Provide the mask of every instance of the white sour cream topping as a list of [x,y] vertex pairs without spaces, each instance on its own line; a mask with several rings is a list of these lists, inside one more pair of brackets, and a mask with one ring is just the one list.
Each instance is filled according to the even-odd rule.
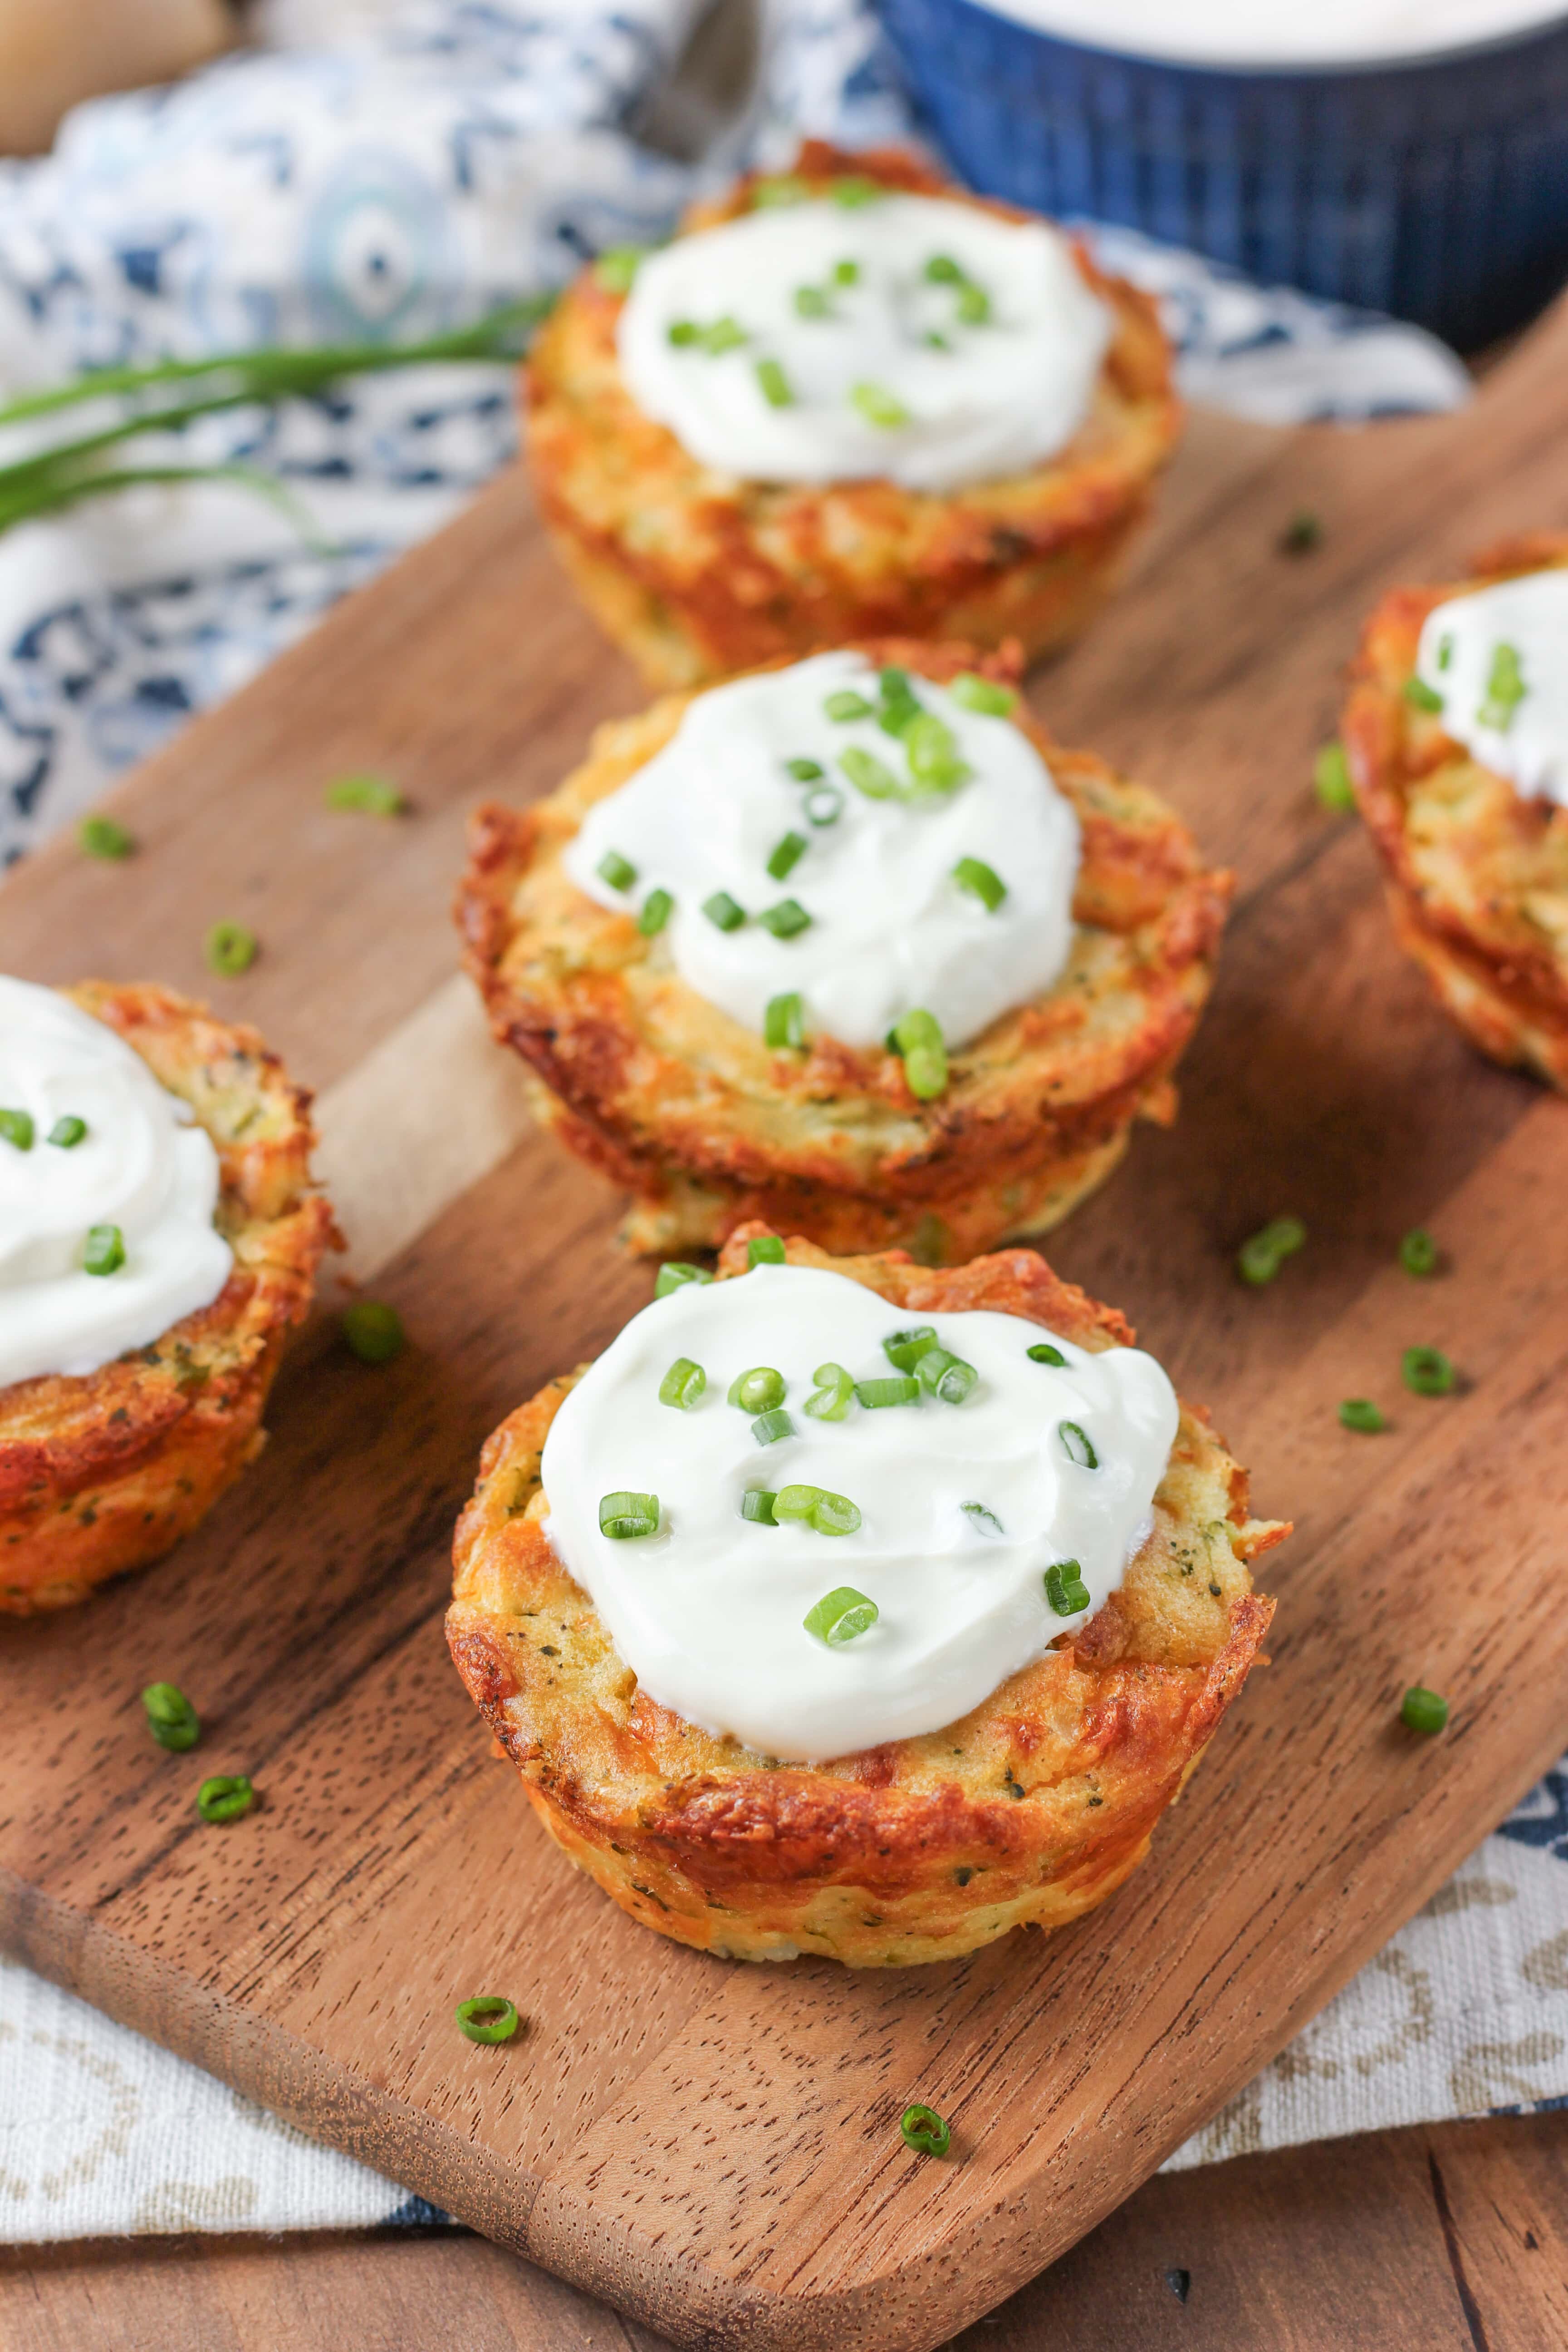
[[1223,66],[1310,67],[1424,56],[1504,38],[1542,26],[1560,16],[1562,0],[1311,0],[1311,5],[1282,5],[1282,0],[1184,0],[1178,10],[1167,0],[984,0],[985,6],[1034,27],[1093,47],[1162,59]]
[[[1107,307],[1087,286],[1062,235],[1042,222],[1015,223],[946,199],[897,194],[849,208],[825,200],[760,211],[680,238],[642,263],[619,322],[620,363],[633,399],[703,465],[743,479],[795,483],[886,477],[911,489],[942,492],[1026,471],[1062,449],[1084,420],[1112,326]],[[720,350],[670,338],[731,320],[745,338]],[[960,273],[935,282],[925,274],[931,261]],[[763,378],[780,368],[771,401]],[[799,299],[821,313],[803,317]]]
[[1424,625],[1417,657],[1417,676],[1443,698],[1442,728],[1482,765],[1509,781],[1522,796],[1549,799],[1568,806],[1568,571],[1551,570],[1513,579],[1454,599],[1435,609]]
[[[807,1034],[825,1033],[855,1048],[876,1045],[907,1011],[931,1012],[949,1046],[963,1045],[1003,1013],[1047,989],[1064,967],[1072,938],[1071,905],[1080,851],[1079,820],[1029,740],[1008,719],[969,711],[947,689],[910,674],[917,699],[950,729],[970,777],[953,789],[912,801],[866,798],[840,765],[847,751],[864,751],[906,783],[911,775],[905,749],[870,717],[842,723],[826,715],[827,697],[850,688],[876,705],[879,676],[858,656],[840,652],[713,688],[690,703],[671,741],[616,793],[595,804],[563,857],[569,877],[601,905],[628,910],[662,887],[676,903],[663,932],[680,978],[709,1003],[756,1032],[775,995],[800,993]],[[961,858],[988,865],[1007,893],[994,913],[952,878]],[[815,761],[843,802],[835,822],[813,824],[824,787],[792,778],[787,761]],[[791,898],[811,916],[809,928],[780,940],[756,918]],[[721,890],[748,912],[745,924],[726,932],[701,911]],[[769,856],[790,832],[808,845],[782,880],[768,875]],[[637,881],[623,893],[597,870],[608,854],[636,867]]]
[[[0,975],[0,1108],[31,1116],[33,1141],[26,1150],[0,1136],[0,1386],[47,1374],[85,1375],[131,1349],[149,1344],[181,1318],[212,1303],[228,1277],[233,1253],[213,1226],[220,1169],[213,1143],[183,1102],[162,1087],[142,1058],[109,1027],[49,989]],[[100,1225],[121,1229],[125,1262],[111,1274],[89,1275],[82,1264],[88,1233]],[[47,1139],[62,1120],[85,1121],[86,1134],[69,1149]]]
[[[812,1269],[763,1265],[740,1279],[682,1287],[637,1314],[570,1394],[553,1422],[542,1461],[549,1538],[566,1569],[589,1593],[622,1658],[655,1699],[696,1724],[777,1759],[824,1759],[938,1729],[963,1716],[1104,1601],[1152,1528],[1152,1502],[1177,1429],[1178,1405],[1167,1375],[1147,1353],[1121,1348],[1093,1354],[1058,1338],[1065,1370],[1029,1361],[1026,1349],[1055,1337],[1023,1318],[992,1311],[906,1314],[846,1276]],[[981,1378],[965,1402],[850,1408],[839,1423],[806,1416],[816,1366],[835,1361],[858,1379],[897,1377],[880,1344],[892,1332],[926,1322]],[[756,1525],[740,1517],[744,1492],[809,1484],[853,1501],[863,1517],[858,1532],[836,1538],[796,1524]],[[782,1372],[796,1435],[759,1445],[750,1412],[725,1402],[734,1378],[755,1366]],[[839,1647],[805,1630],[803,1620],[824,1595],[848,1585],[878,1604],[878,1622]],[[655,1536],[615,1540],[599,1532],[600,1498],[621,1489],[658,1495],[661,1517]],[[1064,1619],[1048,1606],[1044,1571],[1067,1559],[1079,1562],[1089,1612]],[[680,1357],[703,1366],[707,1391],[687,1412],[659,1402],[660,1381]],[[1070,1460],[1058,1430],[1066,1420],[1086,1433],[1100,1465],[1091,1470]],[[980,1503],[1000,1532],[963,1509]]]

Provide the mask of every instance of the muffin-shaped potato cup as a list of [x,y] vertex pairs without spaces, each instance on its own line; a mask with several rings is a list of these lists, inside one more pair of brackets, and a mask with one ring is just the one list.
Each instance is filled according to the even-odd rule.
[[1500,583],[1568,567],[1568,534],[1535,534],[1504,542],[1479,559],[1471,578],[1438,586],[1400,589],[1385,598],[1366,625],[1343,721],[1344,741],[1359,806],[1384,865],[1392,919],[1400,943],[1425,971],[1440,1003],[1477,1046],[1501,1064],[1523,1066],[1568,1092],[1568,808],[1548,797],[1528,797],[1446,731],[1444,716],[1416,674],[1417,651],[1428,615],[1452,599]]
[[[468,963],[496,1032],[537,1073],[536,1108],[569,1148],[637,1196],[624,1231],[629,1246],[652,1255],[716,1245],[752,1216],[839,1253],[906,1245],[929,1263],[958,1263],[1007,1236],[1047,1231],[1116,1166],[1135,1117],[1169,1124],[1176,1101],[1170,1076],[1206,1000],[1234,877],[1203,867],[1187,830],[1162,801],[1089,753],[1059,750],[1019,702],[1014,716],[1079,819],[1083,851],[1071,908],[1075,929],[1065,970],[1047,992],[1007,1012],[950,1058],[950,1084],[937,1100],[917,1100],[898,1054],[815,1036],[807,1052],[779,1052],[682,983],[661,940],[585,897],[563,872],[561,856],[595,803],[616,791],[670,740],[693,697],[684,695],[596,731],[588,761],[552,796],[521,812],[488,804],[476,814],[457,911]],[[851,649],[941,683],[974,669],[1002,682],[1016,673],[1007,657],[896,641]]]
[[[1142,1861],[1159,1817],[1179,1792],[1258,1655],[1274,1605],[1253,1592],[1248,1563],[1289,1530],[1249,1517],[1247,1481],[1199,1409],[1184,1406],[1152,1507],[1153,1528],[1101,1607],[961,1719],[937,1730],[815,1765],[783,1764],[705,1731],[653,1700],[618,1655],[589,1597],[564,1569],[547,1538],[540,1465],[547,1433],[581,1371],[555,1381],[503,1422],[484,1448],[477,1488],[458,1526],[448,1644],[463,1682],[514,1763],[547,1832],[630,1916],[678,1941],[729,1958],[770,1960],[814,1953],[864,1966],[955,1958],[1018,1926],[1062,1926],[1107,1897]],[[1094,1354],[1133,1341],[1123,1317],[1061,1281],[1034,1251],[1015,1250],[948,1271],[922,1270],[900,1252],[840,1261],[792,1238],[786,1261],[851,1276],[909,1318],[983,1307],[1026,1318]],[[720,1264],[720,1280],[745,1274],[754,1225],[732,1235]]]
[[216,1298],[154,1339],[83,1376],[43,1375],[0,1387],[0,1612],[25,1615],[74,1604],[110,1576],[150,1563],[191,1531],[265,1443],[259,1422],[289,1330],[308,1313],[318,1261],[336,1237],[329,1202],[310,1188],[309,1095],[294,1086],[254,1030],[220,1022],[200,1005],[163,987],[87,982],[61,992],[132,1046],[167,1092],[187,1103],[216,1149],[222,1176],[216,1226],[233,1252],[233,1269]]
[[[1114,585],[1121,557],[1180,433],[1169,348],[1152,301],[1122,280],[1105,278],[1076,247],[1077,268],[1111,311],[1111,332],[1087,416],[1063,448],[1026,471],[942,492],[911,490],[887,478],[782,483],[737,478],[700,463],[668,427],[639,410],[624,377],[616,341],[625,286],[592,267],[569,289],[534,341],[526,371],[528,457],[542,512],[557,551],[595,618],[654,686],[685,687],[812,648],[876,635],[956,639],[986,648],[1016,638],[1028,660],[1069,642],[1087,625]],[[951,199],[1011,222],[1030,216],[950,186],[912,156],[891,150],[852,155],[808,142],[790,176],[814,197],[844,182]],[[721,201],[693,209],[687,234],[752,212],[778,184],[752,174]]]

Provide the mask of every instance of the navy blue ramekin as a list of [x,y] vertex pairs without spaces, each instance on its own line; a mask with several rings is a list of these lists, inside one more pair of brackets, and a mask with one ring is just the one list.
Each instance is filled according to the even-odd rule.
[[967,0],[878,0],[884,23],[933,136],[960,176],[978,190],[1050,215],[1100,217],[1205,253],[1264,283],[1281,283],[1419,322],[1462,350],[1473,350],[1526,323],[1568,279],[1568,16],[1509,40],[1393,64],[1275,70],[1165,63],[1102,51],[1037,31]]

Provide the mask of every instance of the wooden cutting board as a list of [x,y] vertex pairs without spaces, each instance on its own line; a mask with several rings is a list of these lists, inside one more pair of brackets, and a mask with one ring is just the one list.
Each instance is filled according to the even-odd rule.
[[[1196,416],[1135,577],[1087,644],[1037,682],[1034,699],[1061,737],[1098,747],[1168,793],[1241,885],[1215,1003],[1186,1065],[1181,1124],[1139,1137],[1123,1170],[1052,1242],[1062,1272],[1119,1305],[1253,1466],[1258,1507],[1298,1521],[1265,1580],[1281,1601],[1273,1647],[1143,1870],[1101,1910],[1053,1938],[1017,1935],[956,1965],[858,1975],[822,1962],[749,1969],[685,1953],[633,1926],[548,1847],[454,1678],[440,1639],[450,1528],[489,1427],[552,1373],[595,1351],[650,1292],[648,1271],[616,1254],[611,1194],[528,1127],[510,1062],[483,1038],[455,966],[447,908],[474,800],[544,792],[639,689],[574,606],[514,476],[127,783],[111,803],[142,845],[123,867],[47,850],[0,890],[0,964],[37,979],[159,977],[256,1022],[321,1094],[325,1154],[361,1276],[403,1311],[412,1345],[390,1368],[359,1366],[324,1315],[297,1347],[277,1391],[266,1457],[174,1558],[75,1612],[0,1630],[0,1941],[5,1949],[478,2227],[689,2345],[887,2352],[937,2345],[1079,2238],[1272,2055],[1428,1895],[1567,1741],[1568,1107],[1468,1054],[1393,949],[1361,828],[1317,808],[1307,782],[1363,611],[1394,581],[1443,575],[1494,532],[1568,520],[1568,311],[1559,311],[1455,418],[1289,435]],[[136,1693],[154,1676],[182,1684],[208,1727],[197,1757],[166,1757],[147,1738]],[[1308,1221],[1310,1244],[1268,1291],[1237,1284],[1235,1244],[1285,1210]],[[368,766],[397,779],[415,812],[394,824],[324,813],[324,781]],[[528,2036],[497,2051],[458,2038],[452,2004],[477,1990],[511,1994]],[[190,1801],[205,1772],[250,1771],[263,1802],[239,1825],[203,1826]],[[265,950],[245,979],[212,981],[199,942],[216,917],[250,923]],[[1464,1374],[1450,1400],[1403,1395],[1397,1359],[1415,1341],[1447,1349]],[[904,2150],[896,2118],[918,2096],[954,2119],[953,2155],[939,2164]],[[1452,1698],[1448,1734],[1420,1743],[1395,1725],[1400,1692],[1419,1677]],[[1393,1263],[1398,1236],[1418,1222],[1436,1230],[1447,1270],[1418,1285]],[[1338,1400],[1381,1398],[1394,1426],[1374,1440],[1339,1430]],[[1298,509],[1321,517],[1321,549],[1292,559],[1276,542]]]

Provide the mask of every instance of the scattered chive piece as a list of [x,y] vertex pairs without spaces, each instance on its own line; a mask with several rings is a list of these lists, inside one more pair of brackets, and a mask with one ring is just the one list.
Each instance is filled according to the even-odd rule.
[[879,1612],[876,1603],[852,1587],[836,1588],[816,1602],[803,1621],[805,1629],[832,1646],[839,1646],[862,1633],[877,1622]]
[[635,1539],[651,1536],[657,1531],[659,1517],[659,1503],[657,1495],[623,1490],[616,1490],[603,1496],[598,1506],[598,1522],[602,1534],[614,1540]]
[[1051,1343],[1043,1342],[1030,1347],[1026,1352],[1029,1360],[1057,1368],[1066,1368],[1067,1360],[1059,1349]]
[[843,723],[873,717],[873,705],[863,696],[851,688],[835,690],[826,698],[824,707],[826,716],[837,722]]
[[853,385],[850,394],[851,403],[867,422],[878,429],[889,431],[899,429],[910,423],[910,413],[890,391],[874,380],[863,380]]
[[781,408],[794,404],[794,394],[783,364],[773,358],[764,358],[756,362],[756,377],[763,397],[772,407]]
[[752,1269],[762,1264],[784,1264],[786,1260],[785,1245],[781,1238],[772,1234],[752,1237],[747,1244],[748,1270]]
[[54,1147],[67,1150],[73,1149],[84,1139],[88,1132],[87,1122],[76,1115],[65,1115],[56,1121],[46,1140]]
[[752,1437],[759,1445],[767,1445],[795,1436],[796,1433],[794,1422],[787,1410],[778,1408],[761,1413],[751,1424]]
[[928,282],[952,284],[965,283],[965,274],[959,263],[950,256],[938,254],[931,257],[926,262],[923,274]]
[[656,1279],[655,1298],[661,1298],[689,1284],[707,1285],[715,1279],[710,1272],[686,1262],[668,1261],[661,1265]]
[[973,856],[964,856],[958,861],[952,870],[952,878],[959,887],[980,899],[987,912],[994,912],[1006,897],[1006,887],[988,864]]
[[221,976],[237,976],[245,972],[254,961],[258,951],[258,942],[255,934],[246,927],[233,921],[220,920],[209,928],[205,943],[205,953],[209,968]]
[[248,1777],[242,1775],[211,1777],[201,1784],[195,1801],[197,1811],[208,1823],[223,1823],[237,1819],[250,1810],[255,1801],[254,1788]]
[[683,1357],[676,1360],[664,1376],[658,1391],[658,1400],[664,1405],[684,1411],[689,1410],[698,1402],[706,1390],[706,1376],[703,1368],[694,1360]]
[[793,175],[769,175],[756,181],[752,191],[752,203],[754,208],[772,208],[795,205],[806,200],[809,191],[805,182]]
[[837,822],[845,806],[844,795],[837,786],[825,780],[805,793],[803,803],[803,810],[809,824],[817,828],[825,827]]
[[623,295],[629,292],[639,267],[649,248],[634,245],[624,245],[605,249],[598,257],[595,267],[595,276],[606,291]]
[[700,340],[702,331],[695,321],[683,320],[671,322],[668,331],[668,340],[674,348],[685,348],[696,346]]
[[1445,1728],[1448,1719],[1449,1706],[1446,1697],[1421,1685],[1415,1685],[1405,1691],[1400,1708],[1401,1720],[1408,1729],[1425,1736],[1434,1736]]
[[1403,688],[1403,696],[1405,702],[1413,708],[1429,714],[1440,713],[1445,707],[1443,696],[1418,677],[1414,675],[1406,680]]
[[900,730],[905,745],[914,785],[921,792],[930,793],[950,792],[967,780],[973,772],[960,756],[953,732],[933,713],[919,709]]
[[713,894],[703,902],[701,911],[721,931],[731,932],[742,927],[746,919],[745,912],[728,892],[721,890]]
[[951,2127],[934,2109],[923,2105],[912,2105],[904,2111],[899,2127],[906,2145],[914,2152],[935,2157],[946,2155],[951,2143]]
[[863,1408],[872,1410],[918,1403],[921,1394],[920,1381],[910,1374],[898,1377],[881,1377],[855,1382],[854,1391],[857,1400]]
[[763,1043],[772,1049],[803,1049],[805,1045],[803,1003],[799,993],[791,992],[770,998],[764,1012]]
[[498,2044],[510,2039],[517,2032],[521,2021],[518,2011],[510,2000],[500,1996],[477,1996],[460,2002],[454,2012],[457,2024],[463,2034],[472,2042],[481,2044]]
[[851,174],[839,177],[833,182],[831,193],[834,202],[845,209],[856,209],[876,201],[882,192],[879,184],[867,176]]
[[1341,1425],[1347,1430],[1363,1433],[1380,1433],[1387,1428],[1386,1418],[1376,1403],[1370,1400],[1358,1398],[1342,1401],[1338,1409],[1338,1416]]
[[773,849],[766,862],[766,871],[772,878],[781,881],[786,878],[809,845],[807,837],[791,830],[784,835]]
[[991,1537],[1002,1538],[1005,1530],[997,1516],[987,1507],[976,1502],[963,1502],[960,1507],[979,1530]]
[[133,854],[137,844],[130,832],[114,819],[100,815],[89,815],[82,820],[78,830],[79,845],[85,854],[104,860],[121,860]]
[[1422,1228],[1414,1228],[1402,1237],[1398,1249],[1399,1261],[1405,1271],[1415,1277],[1428,1276],[1436,1270],[1439,1255],[1437,1245],[1429,1232]]
[[654,937],[665,928],[674,906],[673,896],[667,890],[661,887],[652,890],[645,900],[637,917],[637,929],[646,937]]
[[855,286],[860,281],[860,265],[853,258],[843,258],[835,265],[832,273],[833,283],[841,287]]
[[749,340],[745,331],[733,318],[725,316],[700,331],[698,340],[703,351],[710,356],[716,356],[742,346]]
[[110,1276],[123,1266],[126,1255],[121,1229],[112,1223],[90,1227],[86,1238],[83,1263],[84,1272],[100,1276]]
[[833,317],[831,301],[828,293],[822,288],[807,284],[795,288],[794,297],[794,305],[798,315],[807,320],[822,320]]
[[1452,633],[1445,633],[1439,639],[1436,656],[1436,667],[1440,672],[1447,672],[1450,667],[1454,647],[1454,638]]
[[1402,1374],[1405,1387],[1417,1395],[1438,1396],[1450,1393],[1455,1388],[1457,1376],[1450,1360],[1437,1349],[1427,1347],[1415,1347],[1405,1349],[1402,1359]]
[[1068,1459],[1078,1466],[1094,1470],[1100,1467],[1099,1458],[1091,1441],[1079,1423],[1064,1421],[1058,1423],[1058,1434]]
[[879,677],[879,708],[877,713],[878,722],[883,731],[900,740],[913,722],[926,714],[913,689],[907,670],[889,665],[880,670]]
[[900,1330],[886,1338],[882,1343],[884,1353],[900,1372],[912,1372],[921,1356],[938,1346],[937,1333],[932,1326],[920,1326]]
[[1316,757],[1313,771],[1313,780],[1316,795],[1321,806],[1335,813],[1351,810],[1355,806],[1355,796],[1346,754],[1341,741],[1333,740],[1322,745]]
[[1312,551],[1320,546],[1323,538],[1323,528],[1321,519],[1313,512],[1302,509],[1297,512],[1290,520],[1281,533],[1277,543],[1279,551],[1287,556],[1300,556]]
[[900,788],[898,778],[889,767],[873,754],[856,746],[841,754],[839,764],[851,784],[866,797],[876,801],[900,797]]
[[940,1347],[933,1347],[922,1353],[913,1369],[921,1387],[942,1402],[952,1404],[963,1403],[976,1386],[979,1377],[975,1368]]
[[1287,1216],[1273,1220],[1242,1244],[1237,1254],[1237,1267],[1243,1280],[1256,1287],[1271,1283],[1277,1276],[1285,1259],[1301,1249],[1307,1237],[1305,1225],[1298,1218]]
[[922,339],[926,347],[944,352],[951,352],[954,347],[949,337],[935,330],[928,330]]
[[396,1309],[385,1302],[358,1297],[346,1307],[342,1318],[342,1336],[352,1353],[362,1362],[377,1365],[390,1360],[401,1351],[405,1339],[403,1323]]
[[804,1410],[811,1417],[838,1423],[846,1418],[854,1392],[854,1382],[851,1375],[840,1365],[828,1360],[816,1368],[812,1377],[816,1385],[805,1401]]
[[807,757],[791,758],[785,762],[786,770],[793,779],[801,782],[814,782],[823,779],[826,772],[820,763]]
[[906,1081],[917,1100],[935,1099],[945,1091],[949,1077],[947,1059],[939,1024],[929,1012],[917,1008],[902,1016],[891,1034],[903,1058]]
[[1501,641],[1495,647],[1485,698],[1477,713],[1478,724],[1505,734],[1511,726],[1516,709],[1528,691],[1521,674],[1521,656],[1515,646]]
[[856,1532],[862,1522],[859,1509],[848,1498],[810,1485],[788,1485],[778,1492],[773,1500],[774,1517],[777,1522],[808,1524],[823,1534],[839,1536]]
[[170,1751],[187,1751],[196,1744],[200,1732],[199,1717],[187,1697],[174,1685],[164,1682],[148,1685],[141,1694],[150,1732],[158,1745]]
[[618,852],[612,849],[607,851],[600,860],[595,870],[600,877],[611,887],[620,892],[626,892],[633,887],[637,879],[637,867]]
[[776,1495],[770,1490],[748,1489],[742,1496],[741,1505],[741,1517],[749,1522],[772,1526],[777,1524],[774,1515]]
[[32,1114],[22,1108],[0,1108],[0,1139],[22,1152],[29,1151],[34,1146],[36,1129]]
[[727,1403],[753,1415],[766,1412],[783,1403],[786,1391],[786,1382],[778,1370],[769,1367],[758,1367],[741,1372],[731,1382],[727,1394]]
[[1089,1606],[1089,1594],[1083,1581],[1080,1565],[1076,1559],[1052,1563],[1045,1572],[1044,1580],[1047,1601],[1055,1614],[1065,1616],[1079,1613]]
[[979,714],[1001,717],[1008,715],[1016,707],[1017,696],[1013,688],[973,673],[963,673],[952,681],[949,691],[963,707]]
[[974,326],[989,323],[991,316],[991,300],[984,289],[973,281],[967,281],[957,289],[956,314],[960,323]]
[[796,899],[788,898],[761,913],[757,919],[777,940],[784,940],[795,937],[810,926],[812,918]]
[[326,807],[334,811],[363,813],[388,818],[401,813],[405,806],[403,795],[397,788],[382,777],[370,773],[357,773],[342,777],[327,784],[324,796]]

